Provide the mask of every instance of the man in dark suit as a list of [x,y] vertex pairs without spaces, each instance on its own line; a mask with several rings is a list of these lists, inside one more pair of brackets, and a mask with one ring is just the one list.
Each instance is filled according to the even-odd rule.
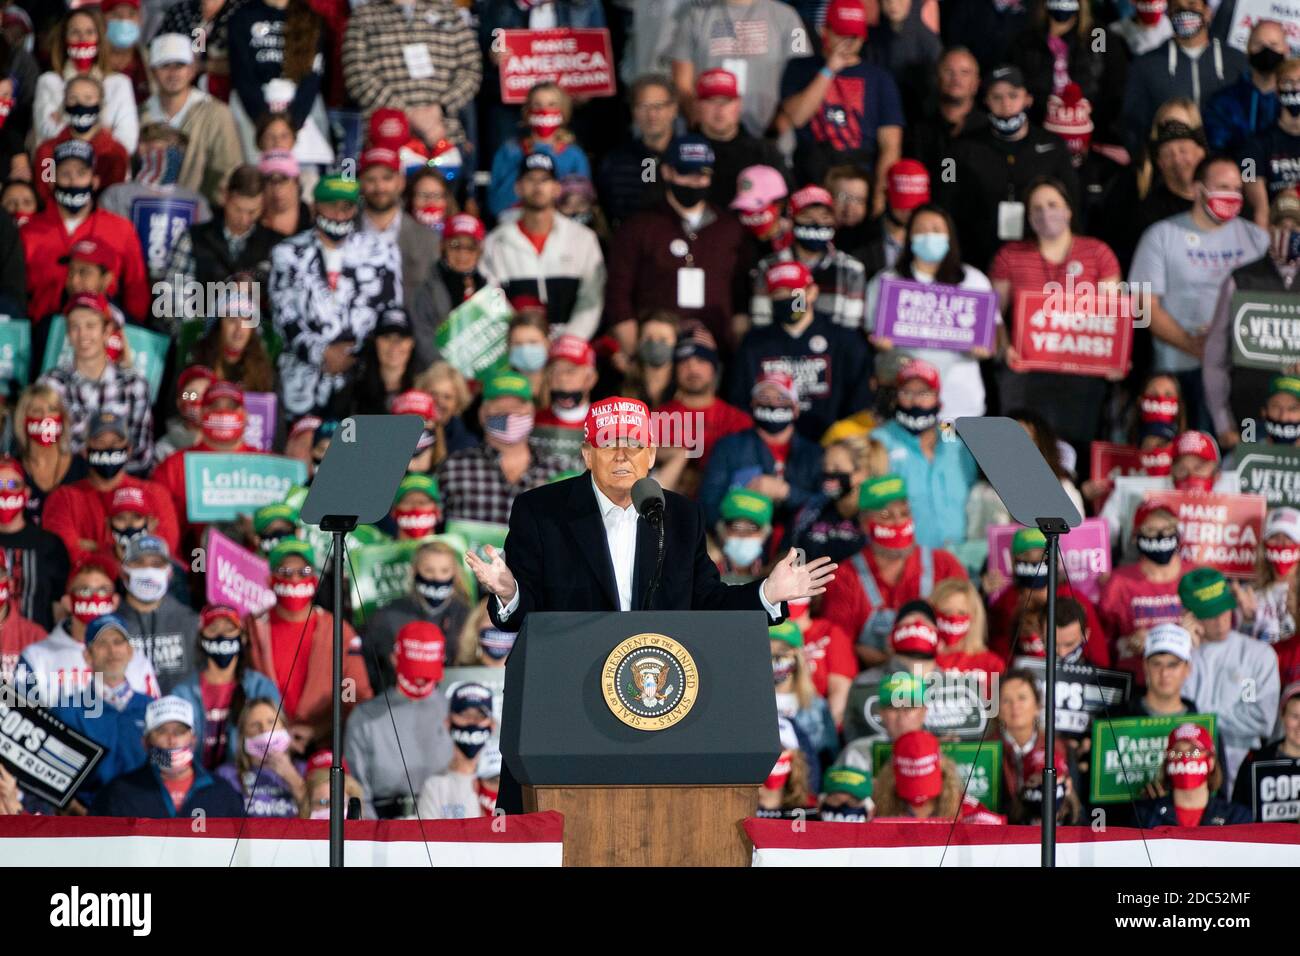
[[631,493],[633,483],[647,475],[655,460],[646,405],[633,399],[611,398],[593,405],[584,428],[583,459],[589,473],[528,491],[515,500],[510,517],[504,558],[489,546],[487,562],[471,551],[465,556],[484,591],[495,596],[489,600],[489,615],[500,630],[517,631],[530,611],[703,610],[766,610],[774,624],[783,618],[783,602],[822,593],[836,566],[826,558],[797,566],[793,550],[765,579],[738,586],[724,585],[705,548],[706,523],[701,505],[673,492],[665,493],[663,570],[660,585],[646,603],[646,592],[656,567],[657,533],[633,508]]

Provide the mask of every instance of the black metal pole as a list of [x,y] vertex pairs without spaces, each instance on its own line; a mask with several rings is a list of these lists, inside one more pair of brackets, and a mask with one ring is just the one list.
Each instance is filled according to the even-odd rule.
[[344,867],[344,822],[346,811],[342,750],[343,594],[343,565],[344,531],[335,530],[333,534],[333,659],[332,760],[330,776],[330,867]]
[[1059,554],[1058,533],[1046,532],[1048,565],[1044,729],[1044,766],[1042,784],[1042,867],[1055,868],[1055,829],[1056,821],[1054,749],[1055,740],[1056,686],[1056,625],[1057,571]]

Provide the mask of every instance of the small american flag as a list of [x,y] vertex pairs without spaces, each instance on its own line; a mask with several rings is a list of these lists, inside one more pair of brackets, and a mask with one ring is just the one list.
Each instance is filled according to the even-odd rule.
[[711,32],[709,44],[709,55],[713,57],[734,56],[759,56],[768,53],[768,33],[766,21],[760,20],[732,22],[717,21]]

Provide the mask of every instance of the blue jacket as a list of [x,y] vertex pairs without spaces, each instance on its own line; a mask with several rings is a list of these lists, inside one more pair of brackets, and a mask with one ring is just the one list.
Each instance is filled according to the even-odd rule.
[[[699,500],[704,509],[710,531],[720,519],[720,505],[728,490],[734,486],[742,486],[758,474],[775,475],[777,462],[756,428],[724,436],[717,442],[710,457],[699,492]],[[789,497],[777,509],[774,521],[783,522],[793,516],[820,487],[822,452],[821,447],[795,431],[783,476],[790,487]]]
[[[170,693],[192,704],[196,722],[194,751],[197,765],[202,756],[206,717],[200,682],[200,673],[197,669],[175,686]],[[258,698],[268,698],[278,704],[281,697],[273,680],[250,667],[245,670],[242,680],[242,685],[246,701]],[[222,762],[235,759],[240,745],[238,732],[228,733],[227,753]]]
[[953,441],[940,440],[936,443],[933,461],[928,460],[921,451],[919,439],[895,421],[890,421],[872,431],[871,437],[883,443],[888,451],[890,471],[905,479],[915,527],[916,544],[936,548],[948,548],[966,539],[966,501],[978,474],[976,463],[963,444],[953,435]]
[[209,818],[237,818],[243,816],[243,801],[225,781],[215,777],[198,764],[194,764],[195,778],[181,808],[176,808],[162,781],[159,771],[150,763],[145,763],[142,767],[119,777],[108,784],[99,792],[90,809],[91,816],[126,817],[161,819],[191,817],[196,810],[202,810]]
[[[493,159],[488,196],[489,210],[494,217],[499,215],[517,202],[515,187],[520,165],[524,156],[523,148],[518,139],[510,139],[497,150]],[[546,143],[534,143],[533,151],[549,153],[554,161],[557,180],[571,175],[592,176],[589,162],[584,150],[574,141],[558,152]]]
[[1210,149],[1236,155],[1247,140],[1256,134],[1272,127],[1276,122],[1280,108],[1277,92],[1262,92],[1256,87],[1248,70],[1234,82],[1207,99],[1202,111],[1206,135]]
[[[1252,823],[1252,812],[1245,807],[1217,796],[1211,795],[1203,813],[1199,826],[1219,826]],[[1144,800],[1137,803],[1135,808],[1137,826],[1144,828],[1152,828],[1160,826],[1179,826],[1172,796],[1167,796],[1154,800]]]
[[105,748],[105,752],[77,792],[76,798],[88,808],[100,789],[118,776],[141,767],[146,761],[144,742],[146,708],[153,698],[141,693],[134,693],[121,712],[106,702],[97,707],[98,713],[84,707],[58,707],[52,709],[52,714],[71,728]]

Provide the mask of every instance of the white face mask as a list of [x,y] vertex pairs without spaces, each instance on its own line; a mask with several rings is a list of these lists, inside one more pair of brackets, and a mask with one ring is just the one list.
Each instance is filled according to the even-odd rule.
[[127,569],[127,589],[131,595],[141,601],[150,603],[161,599],[167,594],[170,577],[170,570],[165,568],[144,567]]

